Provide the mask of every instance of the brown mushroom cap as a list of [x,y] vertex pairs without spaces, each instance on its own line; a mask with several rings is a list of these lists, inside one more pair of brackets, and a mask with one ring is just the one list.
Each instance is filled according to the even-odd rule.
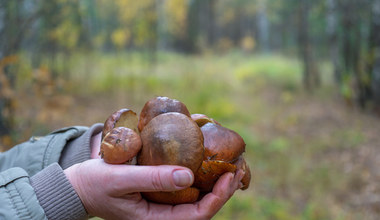
[[190,187],[185,189],[177,191],[167,192],[141,192],[144,197],[144,198],[153,202],[167,204],[174,205],[178,204],[191,203],[195,202],[198,199],[199,195],[199,189],[192,187]]
[[210,192],[218,179],[222,175],[227,172],[235,172],[237,167],[233,164],[226,162],[213,160],[215,161],[203,161],[202,165],[194,175],[195,176],[194,185],[196,187],[201,191],[206,192]]
[[219,160],[231,163],[235,162],[238,158],[245,150],[245,143],[241,136],[234,131],[229,129],[213,123],[208,123],[200,127],[204,137],[204,145],[205,149],[204,160]]
[[102,134],[102,140],[106,135],[106,134],[116,127],[124,127],[129,128],[138,133],[139,133],[138,129],[137,128],[138,122],[138,118],[135,112],[129,109],[124,108],[117,111],[108,117],[104,124],[104,126]]
[[169,97],[156,97],[145,104],[140,114],[140,116],[138,124],[138,128],[141,132],[143,129],[149,122],[151,120],[158,115],[165,113],[172,112],[178,112],[186,115],[190,118],[190,114],[186,106],[181,102],[177,100],[168,98]]
[[138,164],[145,165],[178,165],[188,167],[194,172],[200,167],[203,160],[204,149],[203,144],[203,136],[197,124],[187,116],[183,114],[175,112],[161,114],[153,118],[144,128],[141,133],[141,137],[143,146],[141,151],[137,158]]
[[244,155],[241,155],[238,160],[234,163],[238,169],[242,169],[245,173],[245,174],[242,179],[241,182],[243,185],[241,189],[244,190],[248,188],[250,184],[251,178],[251,173],[250,169],[243,156]]
[[131,160],[137,155],[141,148],[142,144],[140,137],[136,132],[128,128],[122,127],[118,127],[113,129],[109,132],[107,134],[102,141],[100,149],[100,153],[101,157],[106,163],[115,164],[121,164]]

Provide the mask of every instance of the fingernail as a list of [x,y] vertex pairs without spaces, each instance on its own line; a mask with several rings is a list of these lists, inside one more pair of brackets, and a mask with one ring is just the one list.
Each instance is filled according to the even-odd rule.
[[183,187],[191,185],[193,182],[193,176],[188,171],[182,170],[177,170],[173,172],[173,178],[175,185],[179,187]]

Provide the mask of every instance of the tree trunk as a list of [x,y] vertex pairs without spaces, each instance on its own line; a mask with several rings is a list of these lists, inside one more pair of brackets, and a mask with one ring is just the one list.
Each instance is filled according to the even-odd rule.
[[259,10],[257,14],[257,19],[258,33],[259,31],[258,38],[258,44],[262,52],[267,52],[269,51],[269,21],[268,21],[266,5],[267,4],[266,1],[260,1],[259,8]]
[[327,0],[327,31],[329,43],[330,51],[330,59],[333,65],[334,77],[335,82],[337,85],[341,85],[342,81],[342,76],[339,58],[339,51],[338,32],[337,9],[337,5],[336,0]]
[[368,82],[368,75],[361,66],[361,63],[365,60],[362,56],[363,46],[362,46],[364,37],[362,29],[363,26],[368,25],[369,21],[363,17],[364,12],[369,5],[364,3],[359,9],[356,0],[346,0],[341,2],[342,25],[343,33],[342,43],[343,48],[341,57],[343,58],[342,73],[342,77],[351,78],[353,82],[345,82],[353,87],[352,89],[354,93],[353,97],[351,97],[361,108],[365,108],[370,98],[370,86]]
[[11,133],[13,128],[14,112],[14,102],[13,93],[16,79],[16,75],[10,73],[8,69],[8,65],[12,63],[12,59],[13,55],[17,52],[20,46],[21,42],[21,37],[23,36],[21,27],[24,25],[20,19],[20,6],[24,2],[8,1],[3,1],[0,5],[0,10],[3,11],[1,19],[3,24],[4,24],[0,30],[0,35],[1,39],[3,39],[0,43],[0,136],[7,135]]
[[155,0],[156,1],[155,6],[156,4],[157,24],[157,50],[167,50],[169,45],[168,42],[168,32],[169,34],[168,28],[168,24],[167,17],[165,12],[166,0],[165,1]]
[[205,4],[205,5],[207,9],[207,40],[208,46],[213,46],[215,42],[216,31],[215,14],[215,7],[216,1],[214,0],[207,0]]
[[374,58],[373,60],[372,75],[372,79],[371,86],[373,94],[373,100],[375,107],[380,114],[380,0],[374,0],[373,2],[372,13],[373,13],[372,20],[372,25],[371,30],[372,28],[372,40],[373,48],[370,49],[373,51]]
[[190,1],[189,6],[187,18],[187,29],[186,31],[187,33],[182,43],[184,52],[193,53],[197,52],[198,50],[196,43],[198,37],[199,31],[199,11],[201,4],[201,0],[193,0],[195,1]]
[[301,0],[301,3],[299,11],[299,46],[301,58],[303,61],[303,82],[306,89],[310,91],[314,89],[319,86],[320,82],[319,75],[315,61],[313,55],[311,39],[309,35],[309,27],[308,16],[310,9],[310,4],[308,0]]

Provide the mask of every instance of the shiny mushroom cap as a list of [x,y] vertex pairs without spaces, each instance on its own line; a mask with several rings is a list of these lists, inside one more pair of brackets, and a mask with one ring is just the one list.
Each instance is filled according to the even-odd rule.
[[141,136],[143,146],[141,151],[137,158],[138,164],[145,165],[178,165],[187,167],[194,172],[198,170],[203,160],[204,151],[203,142],[203,136],[197,124],[189,117],[183,114],[175,112],[161,114],[153,118],[145,127],[142,131]]
[[214,123],[207,123],[200,128],[202,132],[204,137],[204,143],[205,151],[204,160],[218,160],[227,162],[231,163],[235,162],[238,158],[245,150],[246,145],[242,137],[234,131]]
[[161,114],[171,112],[176,112],[181,113],[189,117],[190,117],[190,114],[185,104],[177,100],[168,98],[169,97],[156,97],[146,103],[141,111],[139,120],[138,124],[138,128],[141,132],[144,128],[149,122],[151,120],[155,117]]

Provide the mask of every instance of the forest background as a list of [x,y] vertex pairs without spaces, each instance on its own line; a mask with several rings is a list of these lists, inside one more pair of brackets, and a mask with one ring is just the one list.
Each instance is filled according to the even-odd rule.
[[247,143],[246,156],[253,172],[253,179],[250,189],[236,194],[214,219],[379,219],[380,215],[380,36],[380,0],[285,0],[141,0],[137,1],[127,0],[81,0],[0,0],[0,152],[33,136],[44,135],[57,128],[73,125],[91,125],[105,120],[108,115],[120,108],[126,107],[139,112],[146,101],[158,95],[171,97],[183,101],[192,113],[204,113],[241,134]]

